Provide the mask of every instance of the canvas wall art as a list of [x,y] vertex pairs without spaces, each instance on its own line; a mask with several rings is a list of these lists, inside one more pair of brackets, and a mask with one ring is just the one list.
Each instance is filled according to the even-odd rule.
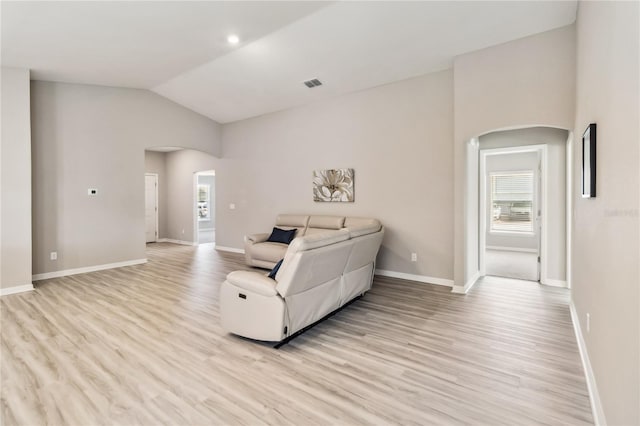
[[315,170],[313,173],[313,193],[314,201],[319,202],[354,202],[354,169],[328,169],[326,170]]

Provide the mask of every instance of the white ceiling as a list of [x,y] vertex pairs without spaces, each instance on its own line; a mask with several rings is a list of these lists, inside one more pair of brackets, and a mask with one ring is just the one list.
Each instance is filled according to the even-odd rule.
[[[322,99],[452,67],[454,56],[570,24],[575,20],[577,1],[463,2],[395,2],[28,2],[2,3],[2,65],[30,68],[35,79],[147,88],[215,120],[224,123],[309,103]],[[301,81],[318,77],[325,85],[309,90]],[[242,38],[240,45],[232,47],[224,40],[232,31]]]
[[[30,68],[34,79],[149,89],[181,73],[226,54],[327,5],[321,2],[258,2],[122,1],[81,1],[71,2],[43,1],[35,2],[23,1],[11,2],[3,1],[0,5],[2,14],[2,63],[6,66]],[[237,33],[244,41],[238,46],[230,46],[225,39],[229,33]]]

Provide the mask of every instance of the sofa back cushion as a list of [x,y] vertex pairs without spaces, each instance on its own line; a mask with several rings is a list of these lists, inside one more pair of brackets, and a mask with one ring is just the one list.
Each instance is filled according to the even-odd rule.
[[304,235],[309,219],[308,215],[281,214],[277,216],[276,221],[276,227],[286,230],[297,229],[296,236],[300,236]]
[[352,252],[351,252],[344,271],[345,274],[356,270],[375,261],[384,235],[384,228],[380,228],[380,232],[374,232],[351,239],[354,245]]
[[276,221],[276,226],[280,227],[284,226],[294,228],[305,228],[307,225],[309,220],[309,216],[307,215],[282,214],[277,216]]
[[326,230],[322,233],[317,233],[297,238],[291,243],[287,253],[288,254],[292,255],[298,252],[306,251],[344,241],[349,239],[349,232],[345,228],[340,230]]
[[349,239],[349,233],[345,230],[330,231],[297,238],[291,243],[285,255],[283,263],[275,277],[278,284],[276,288],[279,294],[284,297],[306,291],[316,286],[341,276],[345,268],[353,244]]
[[351,217],[347,217],[345,220],[344,227],[349,230],[351,238],[353,238],[364,235],[372,233],[377,232],[381,229],[381,223],[377,219],[369,218]]
[[308,224],[305,235],[310,235],[318,233],[324,233],[328,230],[332,230],[334,231],[342,229],[345,221],[345,217],[341,216],[317,215],[313,215],[315,216],[310,216]]

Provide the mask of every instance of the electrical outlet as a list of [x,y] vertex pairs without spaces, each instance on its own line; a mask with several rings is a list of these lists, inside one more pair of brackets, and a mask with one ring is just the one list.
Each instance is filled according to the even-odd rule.
[[229,204],[229,209],[231,210],[235,210],[236,206],[234,203],[230,203],[232,204]]
[[411,261],[413,262],[417,262],[417,253],[411,253]]
[[98,194],[98,190],[95,188],[89,188],[88,191],[88,195],[91,196],[96,196]]
[[57,253],[58,252],[54,251],[50,253],[50,260],[54,261],[57,260]]
[[185,229],[183,228],[181,233],[182,233],[183,236],[185,233]]
[[586,316],[586,328],[588,334],[590,331],[590,313],[587,313]]

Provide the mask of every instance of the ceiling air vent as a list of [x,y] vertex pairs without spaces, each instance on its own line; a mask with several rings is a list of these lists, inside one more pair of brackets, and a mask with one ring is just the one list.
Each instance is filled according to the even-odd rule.
[[314,87],[322,85],[322,82],[317,79],[311,79],[313,80],[304,81],[304,84],[309,88],[314,88]]

